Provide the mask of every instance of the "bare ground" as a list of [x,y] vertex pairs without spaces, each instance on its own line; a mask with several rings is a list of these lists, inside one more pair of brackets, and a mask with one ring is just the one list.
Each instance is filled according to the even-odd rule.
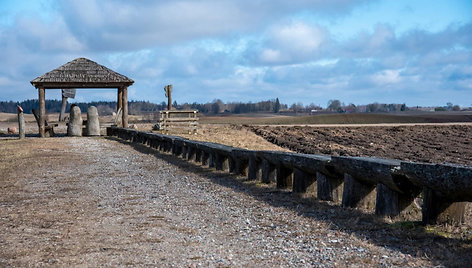
[[314,154],[360,156],[370,156],[419,162],[440,163],[445,162],[472,166],[472,124],[437,124],[435,125],[402,125],[346,126],[323,127],[317,126],[250,126],[251,130],[272,143],[296,152]]
[[405,226],[388,224],[360,211],[341,208],[326,202],[304,199],[286,192],[277,190],[271,185],[260,185],[244,179],[202,168],[167,155],[156,154],[153,150],[139,146],[134,146],[103,138],[56,138],[42,139],[30,138],[25,140],[7,139],[0,140],[0,247],[0,266],[99,266],[236,267],[303,267],[322,266],[331,267],[354,266],[370,267],[389,266],[418,266],[447,265],[466,266],[472,262],[470,234],[456,226],[446,235],[440,235],[413,224]]

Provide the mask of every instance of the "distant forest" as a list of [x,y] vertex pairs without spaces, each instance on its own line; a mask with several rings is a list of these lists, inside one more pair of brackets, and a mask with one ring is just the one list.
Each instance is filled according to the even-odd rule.
[[[283,104],[280,104],[278,99],[274,100],[262,101],[255,103],[246,103],[238,102],[224,103],[220,100],[215,100],[212,102],[200,104],[201,103],[188,103],[178,104],[175,100],[173,103],[173,107],[177,109],[193,109],[197,110],[201,113],[208,114],[229,113],[233,113],[237,114],[241,113],[264,112],[279,112],[280,109],[287,109],[287,105]],[[167,104],[163,102],[159,104],[151,103],[148,101],[129,101],[128,104],[129,114],[145,114],[167,109]],[[38,100],[36,99],[29,100],[18,102],[9,101],[9,102],[4,101],[0,102],[0,112],[13,113],[17,113],[17,105],[21,106],[25,113],[32,113],[32,109],[38,109]],[[75,103],[82,111],[86,111],[89,106],[96,106],[100,115],[108,115],[116,111],[117,103],[109,101],[99,101],[101,102]],[[46,100],[46,109],[48,113],[59,113],[60,111],[62,102],[59,100]],[[69,112],[70,106],[73,103],[68,103],[66,112]]]
[[[207,103],[184,103],[180,104],[175,101],[173,103],[173,108],[181,110],[186,110],[190,109],[197,110],[201,113],[209,115],[226,113],[231,114],[254,113],[317,113],[321,112],[340,113],[380,113],[399,112],[411,110],[436,111],[457,111],[464,110],[458,106],[448,102],[446,106],[433,108],[429,107],[408,107],[404,104],[391,104],[373,103],[365,105],[355,105],[351,103],[347,105],[338,100],[329,100],[327,108],[323,108],[318,105],[312,104],[304,105],[300,102],[289,105],[280,103],[278,98],[270,100],[255,102],[231,102],[225,103],[218,99],[212,101]],[[166,109],[167,105],[164,101],[159,104],[151,103],[148,101],[129,101],[128,108],[131,115],[145,114],[149,114]],[[26,113],[31,113],[32,109],[38,109],[38,100],[33,99],[19,102],[7,101],[0,101],[0,112],[13,113],[17,112],[17,105],[20,105]],[[82,111],[86,111],[89,106],[96,106],[100,115],[109,115],[116,111],[117,102],[105,101],[100,102],[76,103]],[[61,108],[61,100],[46,100],[46,110],[50,113],[59,113]],[[69,112],[70,104],[68,103],[66,112]]]

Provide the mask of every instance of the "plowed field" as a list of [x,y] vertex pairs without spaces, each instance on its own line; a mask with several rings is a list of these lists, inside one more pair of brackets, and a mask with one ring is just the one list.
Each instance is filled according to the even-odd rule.
[[472,125],[458,124],[456,125],[430,125],[384,126],[336,127],[290,126],[251,126],[250,129],[267,140],[282,147],[301,153],[350,156],[373,156],[385,158],[432,163],[452,163],[472,166]]

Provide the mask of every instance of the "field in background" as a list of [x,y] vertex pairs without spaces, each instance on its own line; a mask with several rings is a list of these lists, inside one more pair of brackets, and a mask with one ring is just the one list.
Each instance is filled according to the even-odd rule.
[[365,113],[359,114],[325,114],[313,115],[291,116],[268,114],[253,114],[222,116],[209,116],[201,117],[200,122],[210,124],[243,124],[286,125],[300,125],[323,124],[369,124],[392,123],[435,123],[458,122],[472,122],[472,112],[463,112],[459,113],[438,113],[416,114],[369,114]]

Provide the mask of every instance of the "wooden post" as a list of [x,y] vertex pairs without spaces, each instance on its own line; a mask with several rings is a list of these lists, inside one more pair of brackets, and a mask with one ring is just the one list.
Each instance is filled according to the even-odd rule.
[[465,211],[467,202],[455,202],[451,201],[435,192],[435,191],[426,187],[423,190],[423,199],[422,216],[422,220],[423,224],[427,224],[446,223],[456,225],[464,222]]
[[59,119],[59,121],[64,121],[65,118],[65,114],[67,103],[68,98],[75,98],[76,89],[72,88],[61,89],[62,93],[62,102],[60,114]]
[[128,128],[128,102],[127,91],[127,87],[123,87],[122,90],[122,122],[123,128]]
[[117,112],[118,114],[118,110],[123,107],[122,104],[123,102],[122,97],[123,99],[122,95],[123,97],[123,91],[121,87],[119,89],[118,87],[117,94]]
[[215,155],[215,166],[216,170],[227,171],[229,170],[229,161],[227,156],[216,152]]
[[18,105],[17,104],[18,115],[19,133],[19,139],[24,139],[25,137],[25,126],[24,113],[22,108]]
[[376,198],[375,213],[378,215],[387,216],[395,216],[399,215],[400,211],[399,202],[399,193],[392,190],[380,182],[377,186],[376,191],[377,195]]
[[264,183],[268,183],[275,182],[276,180],[276,166],[269,162],[268,160],[264,159],[263,158],[262,165],[262,169],[261,182]]
[[358,208],[360,207],[368,209],[375,208],[376,189],[376,185],[368,184],[364,182],[357,180],[350,175],[346,173],[344,175],[344,185],[342,202],[342,206],[345,207]]
[[194,161],[197,163],[201,163],[202,161],[202,154],[203,154],[202,150],[201,150],[197,148],[193,150],[195,150],[195,157]]
[[69,98],[62,96],[62,100],[61,109],[59,117],[59,120],[60,122],[64,121],[66,108],[67,103],[67,99]]
[[260,180],[261,178],[261,165],[257,160],[257,158],[253,155],[252,154],[249,158],[248,169],[248,180]]
[[233,172],[238,175],[247,176],[248,175],[248,171],[249,163],[248,159],[244,159],[235,157],[234,160],[234,164],[235,166]]
[[187,149],[187,160],[189,161],[196,162],[196,148],[191,146],[188,146]]
[[295,168],[293,174],[293,180],[292,191],[296,193],[301,193],[314,192],[314,191],[316,187],[316,178],[315,174],[311,174],[301,170],[297,168]]
[[166,96],[168,99],[168,109],[169,111],[172,110],[172,100],[171,96],[172,92],[172,85],[168,85],[164,87],[165,92]]
[[316,175],[317,181],[317,197],[321,200],[339,202],[342,200],[343,186],[344,180],[340,178],[329,177],[317,171]]
[[39,103],[39,132],[41,138],[45,137],[45,117],[46,113],[45,106],[45,88],[40,88],[42,87],[38,88],[38,92],[39,98],[38,97]]
[[202,166],[206,166],[209,165],[210,154],[208,152],[204,151],[202,151],[201,156],[201,164]]
[[293,181],[293,170],[284,166],[280,164],[278,165],[277,166],[277,172],[276,176],[277,188],[288,188],[292,187]]

